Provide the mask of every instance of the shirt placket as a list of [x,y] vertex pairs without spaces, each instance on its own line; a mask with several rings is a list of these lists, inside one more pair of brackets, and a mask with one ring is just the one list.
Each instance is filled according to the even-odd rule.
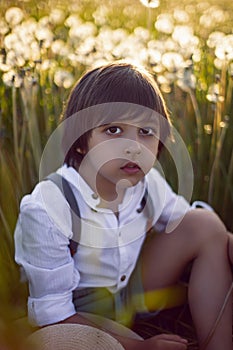
[[118,288],[120,289],[125,286],[128,278],[128,273],[127,269],[128,263],[128,252],[122,238],[122,231],[119,227],[118,234],[118,246],[120,258],[119,261],[119,265],[118,284]]
[[126,247],[124,244],[122,237],[122,229],[118,227],[118,238],[119,260],[119,266],[118,281],[117,286],[119,291],[114,295],[115,303],[115,317],[117,321],[125,325],[127,313],[126,302],[126,290],[124,287],[126,286],[129,272],[127,270],[128,263],[128,259],[127,256],[128,256]]

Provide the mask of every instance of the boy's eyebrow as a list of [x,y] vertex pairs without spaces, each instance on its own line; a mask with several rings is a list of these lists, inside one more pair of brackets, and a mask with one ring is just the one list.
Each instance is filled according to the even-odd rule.
[[111,123],[103,123],[105,124],[101,124],[96,127],[97,128],[105,127],[113,124]]
[[141,127],[145,125],[146,126],[150,126],[152,127],[159,126],[159,124],[151,121],[138,121],[132,122],[134,121],[130,121],[116,120],[118,121],[114,121],[101,124],[96,127],[101,127],[111,125],[120,124],[132,126]]

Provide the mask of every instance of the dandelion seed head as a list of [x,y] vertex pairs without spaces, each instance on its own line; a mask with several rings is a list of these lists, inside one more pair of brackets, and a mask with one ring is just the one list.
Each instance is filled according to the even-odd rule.
[[195,47],[198,45],[199,41],[199,39],[195,36],[193,34],[193,28],[190,26],[182,25],[179,25],[175,26],[172,36],[172,37],[182,48],[191,47],[189,46]]
[[221,41],[219,41],[215,49],[215,53],[216,57],[220,60],[226,61],[230,61],[233,60],[233,35],[231,34],[223,37]]
[[95,36],[97,32],[97,29],[94,23],[90,22],[86,22],[77,26],[72,26],[69,31],[69,37],[72,39],[77,39],[82,40],[89,36]]
[[175,20],[180,23],[188,23],[190,19],[190,17],[188,13],[187,12],[187,11],[177,8],[174,11],[173,15]]
[[97,51],[104,52],[108,52],[113,51],[115,47],[113,39],[113,31],[108,27],[106,27],[101,29],[97,37],[96,38],[92,37],[94,40],[92,43],[90,42],[92,46],[95,46]]
[[25,60],[22,54],[18,52],[15,50],[9,50],[7,53],[6,60],[6,64],[11,67],[23,67],[25,64]]
[[219,23],[224,23],[229,17],[229,16],[228,12],[224,10],[217,6],[212,6],[209,11],[210,12],[213,14],[211,16],[213,20],[216,24]]
[[59,87],[62,87],[66,89],[70,88],[73,84],[74,83],[74,79],[73,75],[69,72],[65,70],[61,69],[59,69],[55,72],[54,76],[54,80],[55,84]]
[[195,89],[196,87],[196,78],[194,74],[193,73],[191,66],[189,67],[185,67],[178,72],[177,77],[178,77],[177,84],[182,90],[186,91],[190,89]]
[[167,34],[171,34],[173,32],[174,24],[173,18],[172,15],[165,13],[163,13],[158,16],[156,21],[154,25],[156,29],[160,32]]
[[151,64],[151,67],[152,65],[151,70],[157,74],[155,75],[161,74],[164,70],[164,68],[162,64],[160,63],[153,64],[153,61]]
[[222,102],[224,101],[224,97],[220,95],[220,88],[218,83],[214,83],[209,86],[208,91],[206,96],[207,100],[213,103]]
[[198,48],[196,48],[193,50],[192,57],[193,62],[200,62],[202,58],[201,54],[201,50]]
[[0,71],[5,72],[9,71],[11,68],[11,66],[6,63],[6,54],[4,53],[0,55]]
[[40,66],[40,70],[43,71],[49,70],[52,71],[57,67],[57,61],[49,59],[44,59],[46,60],[42,60],[42,62]]
[[23,29],[28,33],[35,33],[37,26],[37,21],[33,18],[31,17],[21,23],[20,26],[21,28],[25,28]]
[[50,22],[49,20],[49,16],[45,16],[41,17],[38,21],[38,28],[39,26],[43,28],[44,27],[45,27],[49,26]]
[[66,26],[70,28],[72,27],[76,27],[82,24],[82,21],[80,17],[76,14],[75,15],[71,15],[66,19],[64,23],[65,25]]
[[164,41],[164,49],[165,53],[166,51],[170,51],[179,52],[180,50],[179,44],[176,42],[170,37],[168,38]]
[[67,57],[67,58],[69,61],[71,66],[76,67],[78,66],[76,65],[82,62],[80,61],[79,60],[79,55],[73,52],[71,52]]
[[154,49],[160,51],[162,54],[164,51],[164,41],[160,40],[150,40],[147,45],[148,48]]
[[16,32],[18,37],[22,44],[22,46],[26,46],[30,45],[33,40],[35,40],[34,34],[32,29],[27,27],[28,26],[21,25],[19,25],[15,27],[15,32]]
[[[120,59],[131,60],[133,60],[139,64],[146,64],[148,56],[146,45],[143,40],[142,40],[133,33],[129,35],[128,36],[128,37],[117,45],[112,52],[112,54]],[[137,53],[136,55],[134,54]]]
[[22,21],[24,17],[24,13],[23,12],[20,8],[16,7],[10,7],[10,8],[6,10],[5,15],[5,19],[8,24],[13,27],[18,24]]
[[213,31],[215,32],[212,32],[209,36],[207,40],[207,44],[210,48],[214,48],[220,43],[221,43],[222,40],[225,36],[226,35],[222,32],[218,31]]
[[39,41],[43,42],[43,46],[46,48],[48,48],[50,47],[53,40],[54,35],[50,29],[45,27],[41,25],[38,25],[37,30],[36,28],[35,36]]
[[29,60],[35,61],[40,59],[41,57],[41,51],[40,46],[38,42],[34,40],[30,45],[27,51],[26,49],[24,54],[27,58]]
[[211,135],[212,133],[212,125],[210,124],[205,124],[204,127],[204,131],[207,135]]
[[140,0],[141,3],[146,7],[151,8],[155,8],[159,7],[160,3],[160,1],[158,0]]
[[121,56],[120,52],[121,50],[121,46],[124,42],[128,40],[128,34],[125,30],[121,29],[112,30],[112,29],[108,27],[103,27],[105,28],[101,28],[97,37],[92,37],[92,42],[89,38],[89,41],[93,48],[93,50],[98,51],[104,56],[108,55],[110,61],[113,57],[117,58]]
[[3,36],[7,34],[9,30],[9,27],[6,22],[2,19],[0,19],[0,34]]
[[148,49],[147,50],[148,57],[150,64],[155,65],[159,64],[161,62],[161,58],[162,56],[160,51],[155,49],[150,48]]
[[158,83],[162,92],[167,94],[171,92],[171,88],[170,84],[171,82],[166,75],[158,75],[157,80]]
[[202,26],[205,28],[215,28],[217,24],[223,23],[229,18],[229,14],[225,11],[220,8],[219,6],[215,5],[213,6],[208,6],[205,10],[203,14],[204,15],[201,15],[199,20],[200,26]]
[[65,18],[65,12],[58,8],[55,8],[51,10],[49,16],[49,22],[53,24],[58,25],[63,23]]
[[119,28],[112,31],[112,39],[115,44],[116,44],[126,39],[128,35],[127,31],[121,28]]
[[62,40],[60,39],[53,41],[51,45],[51,49],[54,54],[62,56],[67,56],[69,54],[70,50],[69,46]]
[[160,86],[162,91],[163,91],[163,93],[167,94],[171,93],[171,89],[172,90],[170,85],[164,84],[163,84]]
[[21,87],[23,83],[23,79],[17,74],[15,70],[11,70],[3,74],[2,79],[4,84],[9,87],[13,87],[13,86],[17,88]]
[[227,127],[228,124],[224,121],[221,121],[219,124],[220,128],[224,128]]
[[162,55],[162,63],[163,65],[168,71],[173,72],[178,70],[184,63],[183,57],[178,53],[172,52],[167,52]]
[[201,27],[208,28],[212,28],[213,26],[213,22],[211,17],[207,14],[204,14],[200,17],[199,22]]
[[169,84],[169,82],[167,78],[166,79],[165,75],[158,75],[157,80],[157,81],[159,85],[164,84]]
[[214,61],[214,65],[218,70],[222,70],[222,69],[225,65],[225,64],[224,60],[217,58],[215,58]]
[[144,41],[148,41],[149,37],[150,39],[150,34],[149,30],[142,27],[136,27],[134,30],[134,34],[140,39]]
[[6,36],[5,35],[4,41],[4,45],[7,50],[9,50],[13,49],[18,41],[18,38],[16,34],[15,33],[11,33]]
[[107,6],[103,5],[100,5],[93,14],[93,17],[96,25],[101,26],[105,25],[107,21],[107,18],[109,10]]

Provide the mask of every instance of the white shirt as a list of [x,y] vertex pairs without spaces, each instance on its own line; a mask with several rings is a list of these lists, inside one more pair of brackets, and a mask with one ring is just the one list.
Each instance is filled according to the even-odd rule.
[[119,209],[119,218],[110,210],[98,207],[99,199],[74,168],[63,166],[57,172],[70,182],[79,207],[82,220],[81,225],[81,237],[76,255],[72,258],[68,246],[73,234],[72,229],[71,210],[64,196],[55,184],[50,181],[43,181],[38,184],[30,195],[26,195],[21,202],[19,216],[15,231],[16,262],[22,266],[29,282],[28,314],[30,322],[41,326],[58,322],[76,313],[72,300],[72,291],[77,288],[94,287],[106,287],[113,293],[126,286],[137,261],[141,247],[145,238],[148,223],[148,219],[144,211],[140,212],[136,211],[141,207],[141,201],[147,188],[151,198],[153,207],[153,213],[152,224],[157,231],[166,231],[169,223],[179,222],[190,207],[185,199],[175,194],[157,170],[153,169],[145,176],[144,180],[133,187],[128,188]]

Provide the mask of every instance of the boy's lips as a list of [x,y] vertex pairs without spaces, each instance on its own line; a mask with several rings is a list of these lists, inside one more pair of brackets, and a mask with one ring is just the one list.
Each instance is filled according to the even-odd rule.
[[136,163],[132,162],[129,162],[125,164],[121,167],[121,171],[122,170],[127,173],[130,174],[135,174],[141,170],[140,166]]

